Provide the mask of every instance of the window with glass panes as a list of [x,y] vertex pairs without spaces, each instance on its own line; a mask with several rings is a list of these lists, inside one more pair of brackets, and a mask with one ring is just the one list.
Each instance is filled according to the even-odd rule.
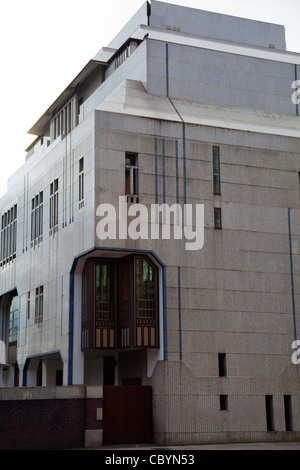
[[138,203],[138,158],[136,154],[130,153],[126,153],[125,158],[125,194],[127,197],[127,201],[133,203]]
[[18,296],[14,296],[11,301],[9,320],[9,346],[11,346],[16,345],[17,341],[18,328],[19,320],[19,298]]
[[87,261],[83,272],[82,281],[82,350],[93,349],[105,349],[151,347],[158,347],[158,269],[147,257],[141,256],[129,255],[117,260],[105,260],[91,259]]
[[221,193],[220,171],[220,151],[219,147],[215,146],[213,148],[213,181],[214,195],[220,195]]
[[58,229],[58,179],[55,179],[50,185],[50,204],[49,225],[49,235],[55,234],[55,233]]
[[136,316],[140,318],[153,318],[155,314],[156,308],[156,272],[153,266],[144,258],[137,258],[136,261]]
[[4,266],[11,261],[16,258],[16,251],[17,229],[17,205],[14,205],[13,207],[2,215],[1,222],[1,239],[0,262],[0,266]]
[[31,246],[34,246],[43,240],[43,192],[38,193],[32,200],[31,211]]

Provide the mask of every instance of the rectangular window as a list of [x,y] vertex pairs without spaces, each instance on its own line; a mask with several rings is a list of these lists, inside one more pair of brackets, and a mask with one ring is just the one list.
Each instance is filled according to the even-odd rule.
[[136,41],[130,41],[129,43],[124,46],[121,50],[119,50],[117,55],[114,61],[114,68],[116,69],[132,54],[137,47],[138,46],[138,42]]
[[49,225],[49,235],[53,235],[57,232],[58,228],[58,179],[55,179],[50,185],[50,204]]
[[152,265],[144,258],[139,258],[139,256],[136,260],[136,316],[141,319],[142,318],[155,318],[156,314],[156,271]]
[[50,141],[53,142],[56,138],[60,136],[64,137],[68,134],[77,126],[78,122],[78,98],[76,93],[65,105],[53,118],[50,123]]
[[26,311],[27,319],[30,319],[30,292],[27,293],[27,298]]
[[16,296],[12,298],[10,309],[9,324],[9,346],[11,346],[16,345],[17,341],[18,328],[19,320],[19,298],[20,297]]
[[215,229],[222,229],[222,223],[221,208],[214,208],[214,225]]
[[266,415],[267,427],[267,431],[274,431],[274,421],[273,402],[273,396],[269,395],[266,395],[265,397]]
[[219,195],[221,194],[220,173],[220,156],[219,147],[214,146],[213,149],[213,185],[214,195]]
[[31,216],[31,246],[35,246],[43,240],[43,193],[42,191],[32,199]]
[[284,397],[284,403],[285,415],[285,419],[286,431],[291,431],[293,430],[292,415],[292,407],[291,396],[287,395],[285,396]]
[[41,287],[36,288],[35,301],[35,323],[39,323],[38,324],[43,321],[43,298],[44,290],[43,286],[39,286]]
[[79,209],[81,209],[84,205],[84,158],[81,158],[79,161]]
[[1,224],[1,248],[0,255],[1,253],[0,262],[0,266],[3,266],[8,263],[16,257],[16,250],[17,228],[17,205],[14,205],[12,208],[2,215]]
[[223,411],[228,410],[228,395],[220,395],[220,410]]
[[138,162],[137,155],[130,153],[126,153],[125,158],[125,194],[127,197],[127,201],[133,203],[138,203]]
[[83,117],[82,114],[82,107],[83,101],[82,96],[78,101],[78,110],[77,108],[78,113],[78,117],[77,119],[79,124],[81,122]]
[[223,377],[227,375],[226,364],[226,354],[224,353],[219,353],[218,356],[219,373],[219,377]]

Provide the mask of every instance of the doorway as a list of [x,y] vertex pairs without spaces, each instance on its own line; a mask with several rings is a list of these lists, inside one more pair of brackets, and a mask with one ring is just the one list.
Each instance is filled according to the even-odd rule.
[[103,385],[106,386],[114,386],[115,384],[115,357],[113,356],[108,356],[103,358]]

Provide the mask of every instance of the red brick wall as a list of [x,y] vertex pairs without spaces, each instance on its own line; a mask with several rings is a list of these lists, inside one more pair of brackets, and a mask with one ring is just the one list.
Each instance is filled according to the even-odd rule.
[[84,431],[87,429],[102,429],[102,421],[97,419],[97,408],[102,408],[102,399],[69,398],[71,399],[6,400],[0,400],[0,450],[35,449],[59,449],[82,448],[84,445]]

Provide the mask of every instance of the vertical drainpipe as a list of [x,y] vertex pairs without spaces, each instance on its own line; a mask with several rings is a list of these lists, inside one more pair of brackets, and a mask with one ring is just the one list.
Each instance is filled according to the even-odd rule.
[[178,314],[179,334],[179,359],[181,362],[182,358],[182,340],[181,321],[181,268],[179,267],[177,268],[178,280]]
[[187,202],[186,189],[186,136],[185,123],[182,117],[176,108],[169,95],[169,54],[168,43],[166,43],[166,94],[168,99],[179,117],[182,122],[183,127],[182,131],[183,149],[183,173],[184,195],[184,204],[188,203]]
[[[297,64],[295,64],[295,79],[296,83],[298,79],[297,67]],[[299,106],[297,102],[296,105],[296,115],[299,116]]]
[[69,333],[68,356],[68,386],[71,386],[73,383],[73,349],[74,327],[74,271],[70,271],[69,290]]
[[157,206],[158,202],[158,159],[157,142],[157,138],[155,138],[155,203]]
[[297,339],[296,323],[295,306],[294,286],[293,271],[293,260],[292,245],[291,224],[290,212],[290,208],[288,208],[288,224],[289,240],[289,244],[290,264],[291,284],[292,304],[293,317],[294,337],[295,342]]
[[[166,43],[166,94],[168,99],[182,122],[182,131],[183,153],[183,174],[184,196],[184,206],[187,202],[186,191],[186,137],[185,122],[176,108],[169,95],[169,54],[168,43]],[[179,360],[182,361],[182,335],[181,312],[181,269],[179,265],[177,268],[178,292],[178,324],[179,346]],[[176,166],[176,199],[177,205],[179,202],[179,195],[178,160],[178,141],[175,142]],[[185,218],[185,211],[184,216]]]
[[151,4],[148,0],[147,3],[147,25],[150,26],[150,22],[151,10]]
[[170,99],[169,96],[169,58],[168,47],[168,43],[166,43],[166,94],[169,99]]
[[183,121],[183,173],[184,191],[184,204],[188,203],[187,202],[186,191],[186,147],[185,128],[185,124]]

